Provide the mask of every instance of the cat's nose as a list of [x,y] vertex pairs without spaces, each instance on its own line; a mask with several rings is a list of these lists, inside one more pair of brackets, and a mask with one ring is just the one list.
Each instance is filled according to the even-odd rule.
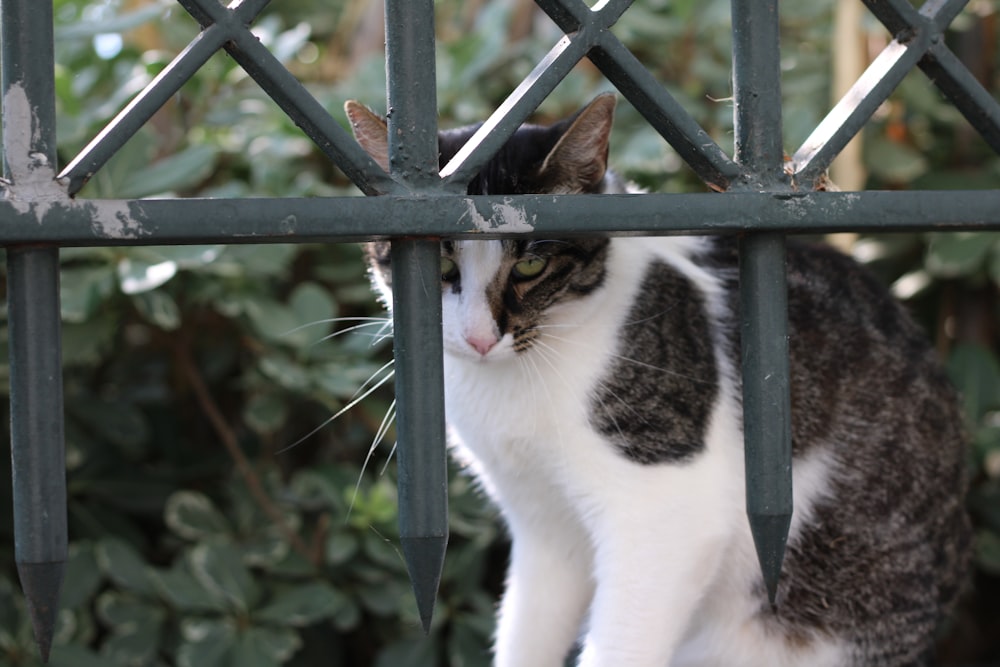
[[465,337],[466,342],[481,355],[484,356],[497,344],[498,340],[492,336],[485,336],[470,334]]

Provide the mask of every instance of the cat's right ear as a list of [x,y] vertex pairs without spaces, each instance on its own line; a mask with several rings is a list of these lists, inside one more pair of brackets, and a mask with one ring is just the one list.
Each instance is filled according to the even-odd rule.
[[343,105],[349,121],[355,138],[370,156],[388,173],[389,168],[388,129],[385,119],[373,112],[367,107],[354,100],[349,100]]

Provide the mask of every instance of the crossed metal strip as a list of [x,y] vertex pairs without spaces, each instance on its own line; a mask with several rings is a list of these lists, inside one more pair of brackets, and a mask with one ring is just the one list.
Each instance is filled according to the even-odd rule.
[[915,66],[919,66],[930,79],[952,102],[993,149],[1000,153],[1000,105],[948,48],[943,39],[943,33],[969,0],[929,0],[917,11],[905,0],[862,0],[865,4],[895,37],[793,155],[792,162],[796,181],[801,185],[808,185],[817,181],[844,147],[861,129],[876,110]]
[[631,4],[631,0],[606,0],[591,9],[580,0],[536,0],[538,4],[566,34],[442,170],[441,175],[454,187],[464,186],[529,116],[583,57],[587,56],[710,187],[717,190],[726,190],[741,177],[742,170],[716,143],[675,99],[609,30]]
[[[591,60],[710,187],[724,191],[743,178],[742,168],[729,158],[677,101],[609,30],[632,0],[606,0],[592,9],[579,0],[538,0],[538,4],[566,34],[441,172],[450,189],[462,188],[585,55]],[[245,0],[228,8],[205,0],[178,0],[204,29],[59,175],[67,180],[72,195],[216,52],[224,47],[318,146],[365,194],[403,194],[407,189],[384,174],[294,76],[250,33],[249,26],[269,0]],[[896,36],[793,156],[792,163],[799,185],[816,180],[914,66],[920,66],[993,148],[1000,152],[1000,105],[943,43],[942,34],[968,0],[930,0],[919,11],[903,0],[863,0],[875,16]]]
[[406,191],[385,173],[308,91],[252,33],[249,26],[270,0],[247,0],[225,7],[212,0],[177,0],[203,26],[199,35],[84,148],[59,175],[68,184],[69,194],[76,194],[93,174],[136,132],[220,49],[225,49],[320,149],[332,161],[366,194],[387,193],[401,194]]

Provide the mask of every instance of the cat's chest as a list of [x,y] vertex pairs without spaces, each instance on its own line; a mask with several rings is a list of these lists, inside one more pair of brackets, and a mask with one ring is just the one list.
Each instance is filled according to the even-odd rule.
[[568,458],[587,456],[588,448],[602,448],[592,422],[594,401],[620,353],[625,322],[636,294],[642,264],[623,262],[618,253],[612,253],[606,284],[588,300],[552,314],[529,350],[497,362],[470,360],[445,354],[445,385],[447,420],[461,441],[485,467],[496,473],[504,469],[519,475],[530,469],[551,469],[565,467]]
[[[445,358],[445,390],[448,422],[468,440],[508,449],[516,441],[526,440],[552,442],[562,441],[580,427],[588,428],[588,408],[592,395],[614,352],[616,342],[612,335],[593,335],[579,341],[553,341],[544,348],[497,364],[470,362]],[[587,353],[580,354],[583,346]]]

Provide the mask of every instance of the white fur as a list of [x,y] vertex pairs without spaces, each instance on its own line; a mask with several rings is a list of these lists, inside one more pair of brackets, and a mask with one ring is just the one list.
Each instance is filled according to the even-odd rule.
[[[483,355],[469,347],[469,335],[496,339],[497,329],[484,303],[475,299],[499,264],[499,243],[463,242],[460,249],[461,295],[444,292],[446,407],[457,451],[502,509],[513,538],[513,553],[496,639],[495,667],[557,667],[582,631],[585,636],[579,667],[685,667],[717,665],[832,665],[844,660],[841,647],[818,640],[804,648],[788,647],[779,634],[753,620],[759,603],[749,595],[760,575],[745,515],[741,421],[731,382],[724,382],[712,413],[705,450],[687,464],[638,465],[627,460],[591,428],[586,410],[602,374],[614,361],[616,338],[649,263],[659,258],[680,269],[704,292],[710,316],[719,316],[725,308],[714,277],[690,262],[702,239],[688,238],[620,238],[611,241],[605,285],[587,297],[559,307],[534,346],[523,354],[514,354],[509,334]],[[796,516],[792,538],[826,488],[826,462],[817,458],[795,467]],[[720,349],[716,357],[724,376],[736,372]]]

